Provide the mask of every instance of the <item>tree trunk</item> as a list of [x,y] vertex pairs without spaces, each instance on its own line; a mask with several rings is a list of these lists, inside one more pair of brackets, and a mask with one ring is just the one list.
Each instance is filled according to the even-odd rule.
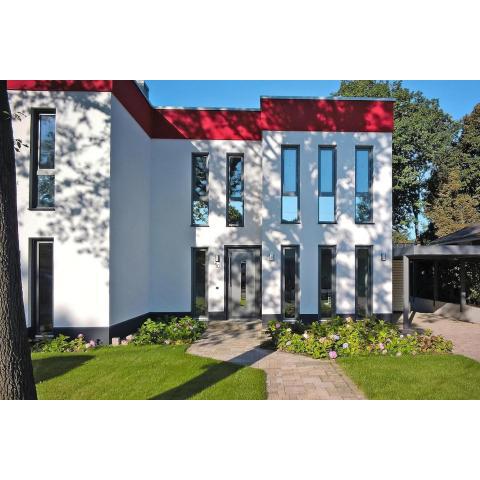
[[33,399],[37,398],[26,328],[21,279],[17,210],[15,158],[11,115],[7,92],[7,85],[5,80],[0,80],[0,399]]

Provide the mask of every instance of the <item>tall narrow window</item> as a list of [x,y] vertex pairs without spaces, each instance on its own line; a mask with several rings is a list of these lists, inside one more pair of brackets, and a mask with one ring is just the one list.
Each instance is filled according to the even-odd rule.
[[55,111],[51,110],[38,110],[33,112],[32,121],[32,147],[31,180],[30,207],[34,209],[53,209],[55,205]]
[[319,246],[319,318],[330,318],[334,316],[335,312],[335,262],[336,248],[333,246]]
[[298,255],[298,246],[284,246],[282,249],[282,266],[283,270],[282,287],[282,311],[284,319],[294,319],[298,317],[298,284],[299,278]]
[[356,260],[355,280],[356,280],[355,290],[356,298],[356,314],[357,318],[364,318],[372,314],[372,246],[357,246],[355,250]]
[[228,169],[228,185],[227,216],[227,226],[244,226],[244,181],[243,177],[244,165],[244,159],[242,155],[229,155],[227,159]]
[[208,154],[192,154],[192,205],[191,220],[192,226],[208,226],[209,209],[208,192]]
[[318,223],[334,223],[336,219],[336,151],[334,147],[324,147],[319,147],[318,168]]
[[35,239],[31,241],[30,253],[31,251],[30,270],[32,276],[30,280],[31,290],[31,308],[32,328],[36,334],[50,333],[53,329],[53,243],[51,239]]
[[282,146],[281,158],[282,160],[282,184],[281,215],[282,223],[300,223],[299,212],[299,146]]
[[193,248],[192,251],[192,310],[194,317],[207,317],[208,306],[207,295],[208,284],[207,283],[207,248]]
[[372,202],[372,180],[373,164],[372,147],[357,147],[355,153],[355,219],[356,223],[370,223],[373,221]]

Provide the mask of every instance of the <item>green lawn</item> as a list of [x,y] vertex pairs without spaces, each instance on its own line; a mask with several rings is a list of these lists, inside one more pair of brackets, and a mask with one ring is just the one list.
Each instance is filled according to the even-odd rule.
[[480,363],[459,355],[421,355],[417,356],[387,357],[376,356],[343,358],[336,360],[350,377],[370,399],[480,399]]
[[40,399],[266,399],[266,384],[264,371],[186,354],[187,346],[155,346],[141,347],[126,346],[102,348],[86,353],[36,353],[32,354],[37,390]]

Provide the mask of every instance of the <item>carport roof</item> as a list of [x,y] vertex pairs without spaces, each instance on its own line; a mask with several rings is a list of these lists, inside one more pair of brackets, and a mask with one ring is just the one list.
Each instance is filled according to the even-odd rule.
[[432,245],[397,244],[393,246],[393,255],[394,259],[400,259],[404,256],[415,258],[433,259],[435,257],[448,257],[452,258],[463,257],[480,257],[480,245],[467,245],[463,244],[457,245]]

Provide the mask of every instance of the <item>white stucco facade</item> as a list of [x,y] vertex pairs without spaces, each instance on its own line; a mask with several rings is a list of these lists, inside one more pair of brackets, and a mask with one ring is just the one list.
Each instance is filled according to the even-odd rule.
[[[56,329],[104,329],[106,342],[112,328],[150,313],[192,312],[192,247],[208,248],[208,312],[212,319],[228,317],[225,304],[226,290],[225,248],[229,246],[256,246],[261,248],[261,313],[264,318],[281,318],[282,279],[281,246],[299,245],[299,315],[314,318],[318,313],[318,245],[336,246],[336,313],[345,315],[355,313],[355,245],[372,246],[372,312],[388,316],[392,311],[392,134],[388,132],[352,132],[263,130],[256,140],[189,139],[157,138],[111,92],[86,92],[10,91],[11,110],[26,112],[25,119],[14,122],[14,136],[30,146],[31,111],[36,108],[54,108],[56,113],[55,180],[55,211],[37,211],[29,209],[30,147],[23,147],[17,155],[19,228],[24,298],[30,327],[29,241],[34,238],[54,238],[54,325]],[[281,224],[281,145],[299,145],[300,224]],[[318,146],[335,145],[337,162],[336,223],[318,224]],[[355,224],[355,149],[358,145],[371,147],[373,154],[373,223]],[[196,227],[191,225],[192,156],[195,152],[208,154],[209,172],[209,226]],[[227,154],[242,154],[244,158],[244,227],[227,227]]]

